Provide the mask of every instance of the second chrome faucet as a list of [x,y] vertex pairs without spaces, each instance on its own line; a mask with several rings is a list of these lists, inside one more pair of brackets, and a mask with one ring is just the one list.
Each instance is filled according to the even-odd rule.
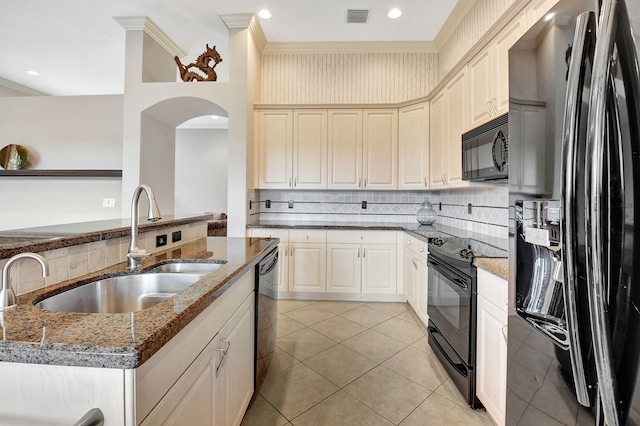
[[143,259],[151,255],[142,248],[138,247],[138,229],[139,199],[142,192],[146,193],[149,205],[148,220],[154,222],[161,219],[161,214],[152,190],[148,185],[142,184],[135,189],[132,199],[131,210],[131,239],[127,255],[128,269],[132,270],[137,269],[142,259]]

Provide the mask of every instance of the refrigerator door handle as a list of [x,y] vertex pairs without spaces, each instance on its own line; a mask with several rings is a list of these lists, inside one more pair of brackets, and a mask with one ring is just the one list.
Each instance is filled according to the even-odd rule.
[[586,203],[585,222],[587,246],[587,285],[595,362],[598,379],[598,392],[601,402],[605,423],[610,426],[621,425],[618,410],[618,392],[612,353],[612,345],[608,315],[605,268],[603,264],[604,244],[603,233],[600,229],[599,223],[602,212],[603,194],[603,164],[607,123],[607,105],[615,31],[619,14],[617,0],[603,0],[599,28],[595,49],[591,85],[591,96],[589,108],[585,167]]
[[578,275],[576,271],[578,242],[575,234],[577,227],[575,220],[576,200],[579,195],[576,191],[577,170],[581,165],[578,158],[578,143],[582,97],[582,88],[584,84],[586,60],[593,54],[593,41],[595,37],[596,22],[594,12],[585,12],[578,16],[576,26],[568,75],[563,132],[563,159],[562,190],[562,203],[564,214],[561,222],[562,234],[563,267],[564,277],[563,283],[567,338],[575,389],[578,402],[586,407],[590,405],[587,382],[581,345],[580,333],[585,331],[579,329],[580,322],[578,317],[577,298]]

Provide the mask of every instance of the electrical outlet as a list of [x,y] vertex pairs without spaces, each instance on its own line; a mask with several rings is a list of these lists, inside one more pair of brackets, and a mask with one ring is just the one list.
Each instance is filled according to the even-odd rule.
[[442,211],[442,202],[439,202],[439,211]]
[[167,234],[163,234],[161,235],[157,235],[156,238],[156,247],[158,247],[165,246],[167,243]]
[[367,209],[367,201],[362,201],[362,209]]
[[107,207],[111,208],[115,207],[115,198],[103,198],[103,207]]
[[181,241],[181,231],[174,231],[176,232],[172,232],[172,243],[174,243],[180,241]]
[[271,208],[271,200],[266,200],[265,203],[265,208]]
[[293,200],[289,200],[288,203],[288,207],[289,209],[293,209],[294,208],[294,204]]
[[470,203],[468,203],[468,214],[472,214],[472,204]]

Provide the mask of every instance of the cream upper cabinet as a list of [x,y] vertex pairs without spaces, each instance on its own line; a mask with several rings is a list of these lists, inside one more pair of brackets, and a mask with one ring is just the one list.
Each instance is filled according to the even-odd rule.
[[430,167],[429,180],[431,189],[468,186],[466,182],[462,181],[462,134],[467,125],[468,89],[466,67],[450,80],[443,90],[432,99],[430,110]]
[[469,77],[469,96],[470,118],[471,120],[470,127],[473,128],[491,119],[495,114],[496,99],[493,88],[495,77],[493,74],[493,56],[491,46],[482,51],[469,62],[467,66]]
[[523,12],[504,28],[494,40],[468,63],[467,68],[469,79],[469,98],[470,120],[468,129],[474,128],[496,117],[508,112],[509,103],[508,50],[524,33],[526,29],[526,13]]
[[327,110],[294,110],[293,117],[293,188],[302,189],[327,189],[327,148],[328,144],[327,131]]
[[348,110],[328,110],[328,140],[329,150],[328,167],[329,179],[328,188],[333,189],[357,189],[362,187],[362,110]]
[[257,112],[257,144],[258,184],[260,188],[283,189],[291,188],[293,181],[292,170],[293,130],[293,110],[267,110]]
[[427,189],[429,181],[429,103],[427,102],[415,105],[399,108],[398,161],[398,189]]
[[363,189],[397,189],[398,136],[398,109],[386,109],[384,110],[363,110]]
[[429,185],[431,189],[445,188],[444,173],[445,175],[444,158],[446,154],[445,145],[446,130],[445,128],[446,106],[446,94],[443,89],[431,100],[430,115],[430,143],[429,150],[430,154],[429,173]]
[[325,189],[327,185],[327,110],[264,110],[256,113],[257,153],[257,165],[258,187],[268,189]]
[[527,31],[527,20],[526,13],[522,11],[511,23],[507,25],[495,39],[493,43],[495,82],[494,87],[495,101],[495,105],[497,112],[497,117],[509,111],[509,60],[508,51],[521,37]]
[[367,110],[328,110],[328,152],[328,189],[397,189],[398,114],[396,109],[380,110],[375,109]]

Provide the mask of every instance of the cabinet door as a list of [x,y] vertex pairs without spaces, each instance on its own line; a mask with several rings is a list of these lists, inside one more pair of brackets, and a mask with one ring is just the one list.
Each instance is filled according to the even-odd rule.
[[417,260],[418,265],[417,284],[417,292],[418,301],[417,306],[418,304],[417,312],[424,325],[427,326],[428,324],[428,315],[427,311],[428,301],[428,268],[426,260],[419,258]]
[[363,187],[367,189],[397,189],[397,166],[398,144],[398,112],[396,108],[392,110],[365,110],[363,114]]
[[368,244],[362,244],[362,293],[371,294],[396,294],[396,245]]
[[443,90],[431,100],[430,113],[430,142],[429,183],[430,189],[437,189],[445,187],[444,176],[445,172],[444,165],[444,159],[446,154],[445,147],[445,143],[446,131],[445,127],[446,103],[445,92]]
[[[494,97],[494,84],[495,76],[493,70],[493,49],[489,46],[470,61],[467,68],[469,77],[469,99],[470,121],[469,129],[474,128],[490,120],[494,115],[491,103]],[[508,70],[508,62],[506,65]]]
[[289,243],[289,291],[294,292],[326,292],[326,243]]
[[258,131],[258,183],[260,188],[284,189],[292,187],[292,152],[293,148],[292,129],[292,110],[270,110],[268,111],[260,111],[258,115],[259,122]]
[[428,188],[429,173],[429,103],[422,103],[417,105],[401,108],[399,112],[398,165],[398,189],[424,189]]
[[494,104],[497,111],[496,117],[509,111],[509,63],[508,50],[524,34],[526,25],[526,14],[523,12],[504,28],[502,32],[498,35],[493,43],[493,56],[494,87]]
[[447,108],[445,126],[447,134],[446,141],[446,184],[453,187],[468,186],[467,182],[462,182],[462,135],[468,126],[467,116],[468,94],[466,70],[464,69],[458,73],[446,87],[447,99]]
[[362,249],[360,244],[327,244],[327,292],[338,293],[361,293],[361,255]]
[[217,355],[217,349],[220,343],[220,336],[216,336],[196,359],[183,375],[162,399],[141,424],[151,426],[160,424],[169,425],[183,425],[187,424],[214,425],[215,397],[215,375]]
[[327,133],[327,110],[295,110],[293,121],[293,187],[299,189],[327,189],[327,148],[328,144]]
[[[254,327],[255,323],[254,298],[253,294],[246,298],[244,302],[221,329],[219,335],[221,335],[216,368],[216,397],[215,426],[235,426],[240,425],[253,393],[254,385]],[[186,424],[201,424],[199,423],[182,423]]]
[[477,300],[478,315],[477,320],[477,394],[487,411],[498,425],[505,425],[506,400],[507,344],[504,332],[507,325],[507,314],[479,294]]
[[285,244],[280,243],[279,248],[278,269],[278,281],[277,292],[288,292],[288,280],[289,258],[289,244],[285,243]]
[[329,189],[356,189],[362,187],[362,110],[328,110],[328,168],[329,180],[328,185]]
[[418,266],[416,257],[410,250],[406,250],[403,257],[403,273],[405,297],[412,308],[416,311],[418,310],[416,293],[418,272]]

